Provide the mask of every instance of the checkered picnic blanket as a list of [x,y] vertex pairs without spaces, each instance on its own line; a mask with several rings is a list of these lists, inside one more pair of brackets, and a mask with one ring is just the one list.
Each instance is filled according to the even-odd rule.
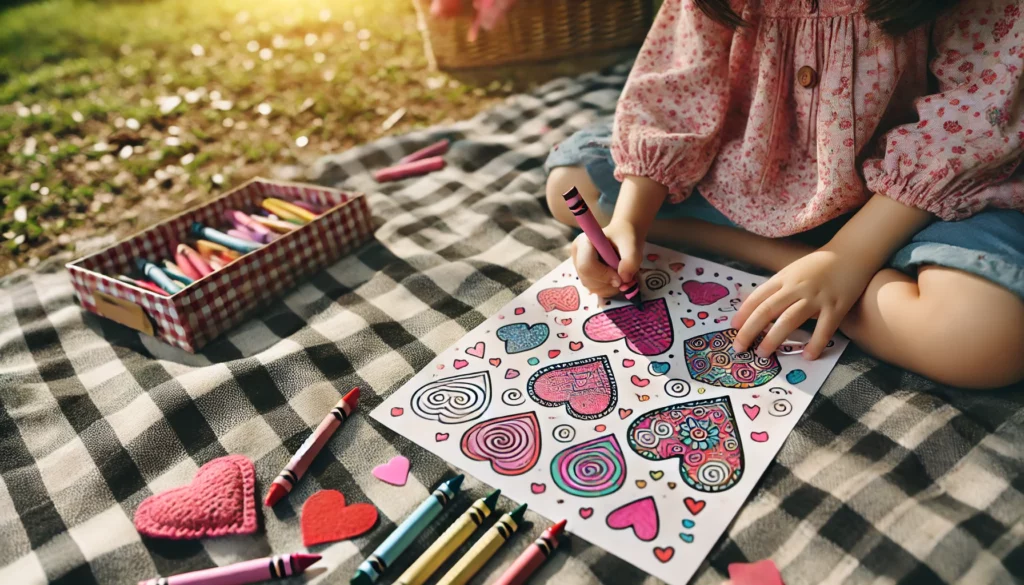
[[[255,460],[260,494],[344,390],[360,385],[364,414],[454,342],[566,258],[570,231],[551,219],[542,205],[544,157],[552,146],[596,117],[612,111],[628,70],[624,66],[609,72],[556,81],[463,123],[385,140],[322,160],[316,167],[319,182],[369,193],[378,223],[377,242],[314,277],[197,355],[189,355],[80,310],[66,273],[39,273],[0,289],[0,584],[62,583],[122,583],[301,549],[298,506],[317,489],[339,489],[350,502],[373,502],[381,511],[380,526],[364,537],[323,547],[327,569],[312,579],[319,583],[345,583],[360,561],[452,470],[444,462],[361,414],[349,419],[286,502],[262,513],[260,532],[251,536],[181,542],[141,539],[132,526],[133,513],[145,496],[187,482],[199,466],[215,457],[238,452]],[[773,558],[789,585],[892,583],[1014,583],[1024,577],[1024,391],[974,393],[941,388],[850,348],[747,503],[692,583],[721,584],[730,562]],[[574,537],[534,581],[564,585],[655,583],[656,579]],[[367,173],[443,136],[454,138],[448,168],[423,178],[379,187]],[[400,490],[373,479],[369,470],[400,452],[412,460],[410,482]],[[486,571],[494,575],[540,533],[544,521],[512,540]],[[439,533],[436,528],[425,533],[399,564],[405,566]],[[469,501],[487,488],[469,479]]]

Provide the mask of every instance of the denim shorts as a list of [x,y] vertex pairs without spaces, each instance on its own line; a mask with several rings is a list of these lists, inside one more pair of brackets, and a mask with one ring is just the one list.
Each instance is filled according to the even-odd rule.
[[[1001,285],[1024,299],[1024,213],[1012,210],[990,209],[958,222],[934,222],[916,234],[909,243],[897,251],[889,261],[889,266],[912,275],[922,266],[931,265],[957,269]],[[614,177],[615,164],[610,153],[611,118],[605,118],[573,135],[552,150],[545,164],[546,171],[556,167],[583,167],[600,193],[598,205],[608,216],[613,211],[621,184]],[[691,218],[732,227],[738,227],[695,191],[690,197],[678,204],[664,204],[657,215],[658,219]]]

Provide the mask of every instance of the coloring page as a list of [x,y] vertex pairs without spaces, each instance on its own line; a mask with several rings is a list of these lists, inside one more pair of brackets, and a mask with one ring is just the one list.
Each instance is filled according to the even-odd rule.
[[[819,360],[811,362],[782,349],[770,358],[731,351],[735,331],[729,325],[742,299],[766,279],[653,245],[649,245],[641,276],[643,311],[623,300],[600,301],[581,286],[571,261],[566,261],[432,362],[373,411],[373,418],[550,520],[568,519],[567,530],[669,583],[679,585],[687,583],[750,494],[848,343],[837,335]],[[790,339],[806,342],[811,335],[799,330]]]

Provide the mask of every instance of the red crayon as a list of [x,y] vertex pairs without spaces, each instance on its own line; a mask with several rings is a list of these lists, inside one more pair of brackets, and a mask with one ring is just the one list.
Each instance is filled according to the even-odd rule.
[[437,156],[406,163],[404,163],[378,170],[374,175],[375,179],[379,182],[388,182],[425,174],[442,169],[446,163],[442,157]]
[[163,296],[167,296],[169,294],[151,281],[140,279],[136,279],[123,275],[119,275],[117,278],[122,281],[154,292]]
[[441,140],[414,152],[400,159],[399,164],[407,163],[442,155],[447,152],[450,143],[448,139],[441,139]]
[[263,581],[283,579],[304,573],[307,568],[321,559],[321,554],[292,553],[265,558],[251,560],[220,567],[216,567],[168,577],[160,577],[139,582],[139,585],[246,585]]
[[296,483],[300,480],[312,461],[342,423],[354,410],[359,398],[359,387],[350,391],[339,401],[297,451],[281,473],[273,482],[265,498],[265,505],[269,507],[275,505],[279,500],[290,492]]
[[[618,270],[620,258],[575,186],[566,192],[563,196],[581,229],[594,246],[603,261],[613,269]],[[639,308],[643,308],[638,281],[635,280],[629,283],[625,283],[619,288],[626,298]]]
[[565,518],[554,525],[546,529],[538,539],[527,548],[501,576],[493,585],[523,585],[529,578],[551,555],[558,545],[560,536],[566,523]]
[[185,244],[179,244],[176,249],[175,262],[187,276],[192,277],[188,270],[191,269],[196,275],[193,279],[198,279],[213,272],[212,268],[198,252]]

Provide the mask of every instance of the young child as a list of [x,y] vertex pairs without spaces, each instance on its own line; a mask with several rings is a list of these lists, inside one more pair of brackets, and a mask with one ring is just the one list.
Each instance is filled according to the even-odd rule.
[[[623,257],[617,273],[602,262],[587,238],[576,239],[572,253],[583,284],[593,293],[609,297],[637,276],[643,243],[649,238],[728,256],[778,272],[744,301],[731,324],[738,329],[735,351],[753,349],[766,356],[807,320],[817,319],[803,357],[817,359],[837,328],[874,356],[946,384],[974,388],[1001,387],[1024,379],[1024,58],[1024,0],[665,0],[634,66],[613,117],[577,133],[550,153],[547,199],[554,217],[575,227],[561,194],[576,185]],[[817,248],[788,237],[813,230],[834,234]]]

